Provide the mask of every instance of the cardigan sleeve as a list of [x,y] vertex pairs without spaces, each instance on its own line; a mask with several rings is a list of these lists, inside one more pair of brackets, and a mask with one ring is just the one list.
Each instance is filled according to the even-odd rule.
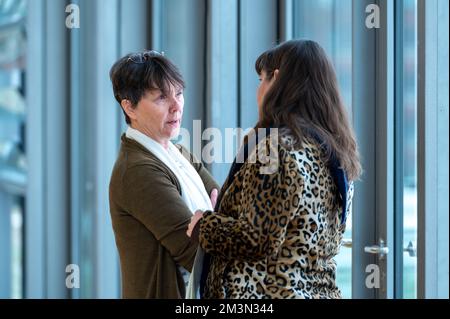
[[[226,259],[251,260],[259,260],[278,253],[279,249],[285,238],[287,227],[299,210],[303,183],[296,162],[285,149],[280,149],[278,155],[278,167],[276,172],[272,174],[262,174],[260,169],[264,166],[259,160],[254,164],[246,162],[241,169],[243,170],[242,187],[238,206],[230,208],[234,212],[225,212],[220,209],[218,213],[209,211],[205,212],[200,222],[200,232],[199,241],[202,248],[209,253]],[[228,194],[224,193],[224,199]]]
[[186,233],[192,214],[184,202],[173,180],[156,165],[150,164],[140,164],[127,169],[123,179],[124,183],[126,205],[128,211],[131,215],[142,223],[169,252],[176,263],[191,271],[193,262],[197,247],[195,243],[190,240]]

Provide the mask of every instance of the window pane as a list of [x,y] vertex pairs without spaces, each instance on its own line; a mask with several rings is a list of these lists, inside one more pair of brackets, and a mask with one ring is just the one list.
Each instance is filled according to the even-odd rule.
[[403,154],[403,245],[404,249],[403,258],[403,298],[416,298],[417,294],[417,284],[416,280],[417,268],[417,258],[414,251],[417,246],[417,139],[417,106],[416,102],[417,90],[417,32],[416,28],[417,24],[417,4],[416,0],[404,0],[403,7],[403,74],[403,103],[402,107],[403,111],[403,130],[402,134]]
[[[352,0],[304,0],[294,2],[294,37],[298,39],[309,39],[318,42],[325,50],[332,61],[336,71],[341,92],[344,102],[351,118],[352,78]],[[344,298],[351,298],[352,294],[351,288],[352,260],[351,248],[342,247],[340,252],[335,259],[337,263],[337,285],[341,290]],[[347,240],[352,238],[351,229],[352,231],[351,218],[347,218],[347,232],[343,235]]]
[[0,1],[0,273],[0,298],[23,298],[23,228],[24,202],[26,179],[25,144],[24,138],[25,128],[24,70],[25,60],[25,1]]

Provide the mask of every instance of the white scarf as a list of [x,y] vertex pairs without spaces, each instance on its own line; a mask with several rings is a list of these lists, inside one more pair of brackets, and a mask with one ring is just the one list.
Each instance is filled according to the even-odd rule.
[[[126,137],[134,140],[143,146],[165,164],[172,171],[179,181],[181,188],[181,192],[183,200],[192,213],[199,209],[203,211],[208,210],[213,210],[209,196],[199,175],[195,169],[191,164],[181,153],[172,142],[168,141],[168,149],[166,150],[163,146],[146,135],[135,129],[128,127],[126,131]],[[203,252],[199,247],[195,260],[192,272],[190,276],[186,297],[189,298],[196,298],[198,295],[198,289],[203,257]]]

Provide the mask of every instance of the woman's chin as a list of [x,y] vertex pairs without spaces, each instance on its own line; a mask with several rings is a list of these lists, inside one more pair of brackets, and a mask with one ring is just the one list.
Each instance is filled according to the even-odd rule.
[[174,139],[178,137],[180,133],[180,128],[174,128],[176,129],[172,129],[168,135],[170,136],[170,139]]

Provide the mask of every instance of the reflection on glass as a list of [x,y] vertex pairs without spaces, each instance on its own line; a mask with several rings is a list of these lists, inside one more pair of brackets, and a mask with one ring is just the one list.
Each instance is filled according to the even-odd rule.
[[417,145],[417,106],[416,102],[417,72],[417,33],[416,29],[417,23],[417,4],[416,0],[404,0],[403,5],[403,104],[403,180],[403,247],[406,248],[410,245],[410,250],[403,253],[403,298],[416,298],[417,294],[417,283],[416,279],[417,269],[417,258],[413,252],[417,244]]
[[[352,76],[352,0],[305,0],[301,1],[294,1],[294,37],[298,39],[310,39],[319,43],[325,50],[332,60],[336,71],[341,92],[344,102],[351,118]],[[341,290],[344,298],[351,298],[352,293],[351,289],[352,255],[350,248],[342,247],[340,252],[335,259],[337,263],[337,285]],[[346,230],[344,237],[350,239],[352,238],[351,229],[352,229],[351,218],[348,218]]]
[[24,80],[25,50],[25,18],[26,0],[0,0],[0,224],[2,228],[0,235],[0,263],[3,279],[0,285],[0,297],[9,298],[23,298],[23,223],[26,181],[25,143],[24,139],[25,117]]
[[11,271],[12,275],[11,290],[11,298],[19,299],[23,297],[22,287],[23,283],[23,267],[22,269],[23,261],[23,244],[22,240],[23,228],[23,203],[21,203],[21,199],[19,197],[17,204],[12,207],[11,214],[11,248],[12,246],[11,255]]

